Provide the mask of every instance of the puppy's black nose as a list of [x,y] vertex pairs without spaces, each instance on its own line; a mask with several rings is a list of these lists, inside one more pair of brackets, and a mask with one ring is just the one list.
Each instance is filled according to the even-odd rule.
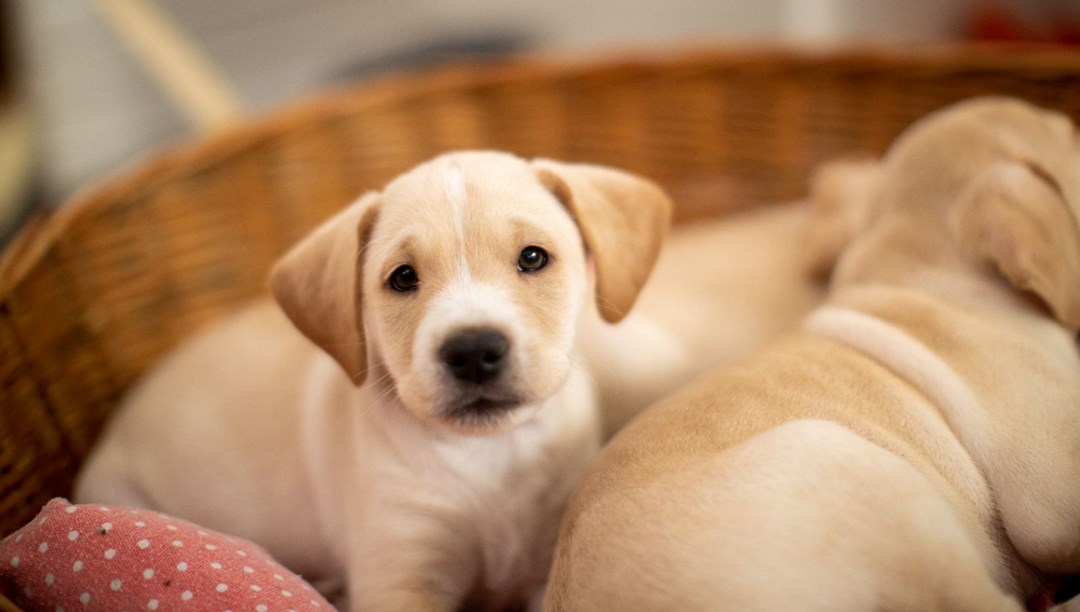
[[455,333],[445,340],[439,350],[439,356],[453,376],[461,381],[482,384],[498,376],[503,369],[510,344],[507,338],[499,331],[489,328],[474,328]]

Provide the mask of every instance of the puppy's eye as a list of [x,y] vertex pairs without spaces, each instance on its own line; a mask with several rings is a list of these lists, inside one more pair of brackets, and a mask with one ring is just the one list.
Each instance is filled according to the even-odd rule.
[[409,292],[415,290],[419,284],[419,278],[414,268],[407,265],[403,265],[396,268],[391,274],[389,281],[389,286],[394,290],[398,292]]
[[544,249],[534,246],[529,246],[522,250],[520,254],[517,266],[519,271],[524,272],[534,272],[539,270],[546,266],[548,262],[548,254]]

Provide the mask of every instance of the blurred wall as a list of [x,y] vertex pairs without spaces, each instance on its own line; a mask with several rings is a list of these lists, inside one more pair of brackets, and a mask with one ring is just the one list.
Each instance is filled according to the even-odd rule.
[[[946,39],[956,34],[961,14],[972,0],[665,0],[547,0],[543,2],[509,2],[505,0],[147,0],[163,10],[200,46],[238,92],[245,105],[255,112],[371,67],[392,67],[413,49],[446,50],[475,41],[576,52],[610,48],[640,48],[718,41],[776,40],[825,43],[857,39],[918,41]],[[42,147],[42,191],[47,202],[57,202],[75,189],[166,144],[190,136],[193,128],[147,75],[94,9],[94,0],[21,0],[18,20],[23,34],[23,57]]]

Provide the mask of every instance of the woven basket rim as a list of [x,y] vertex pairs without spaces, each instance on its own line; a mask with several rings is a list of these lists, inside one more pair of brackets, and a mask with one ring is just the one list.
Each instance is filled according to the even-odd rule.
[[713,45],[642,51],[616,50],[583,54],[574,53],[530,52],[496,60],[457,60],[419,69],[389,73],[349,84],[329,87],[297,98],[273,111],[253,115],[212,134],[195,135],[139,157],[77,191],[49,214],[38,215],[23,226],[0,256],[0,304],[10,294],[71,225],[106,202],[129,199],[167,184],[176,177],[192,174],[289,132],[292,125],[314,121],[327,121],[364,108],[377,107],[459,88],[464,83],[477,88],[554,79],[577,79],[602,74],[612,79],[716,69],[721,64],[728,71],[798,72],[810,69],[826,69],[841,75],[888,70],[900,74],[905,70],[950,72],[1013,69],[1080,72],[1080,50],[1051,45],[956,43],[906,47],[864,44],[818,47],[770,44]]

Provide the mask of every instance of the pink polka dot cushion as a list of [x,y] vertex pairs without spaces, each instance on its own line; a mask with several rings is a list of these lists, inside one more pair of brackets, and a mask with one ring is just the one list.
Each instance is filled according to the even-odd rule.
[[331,606],[308,584],[273,560],[265,550],[250,542],[205,529],[191,523],[151,511],[95,505],[73,505],[59,498],[51,500],[32,522],[0,542],[0,592],[26,610],[60,611],[183,610],[220,610],[266,612],[272,610],[331,610]]

